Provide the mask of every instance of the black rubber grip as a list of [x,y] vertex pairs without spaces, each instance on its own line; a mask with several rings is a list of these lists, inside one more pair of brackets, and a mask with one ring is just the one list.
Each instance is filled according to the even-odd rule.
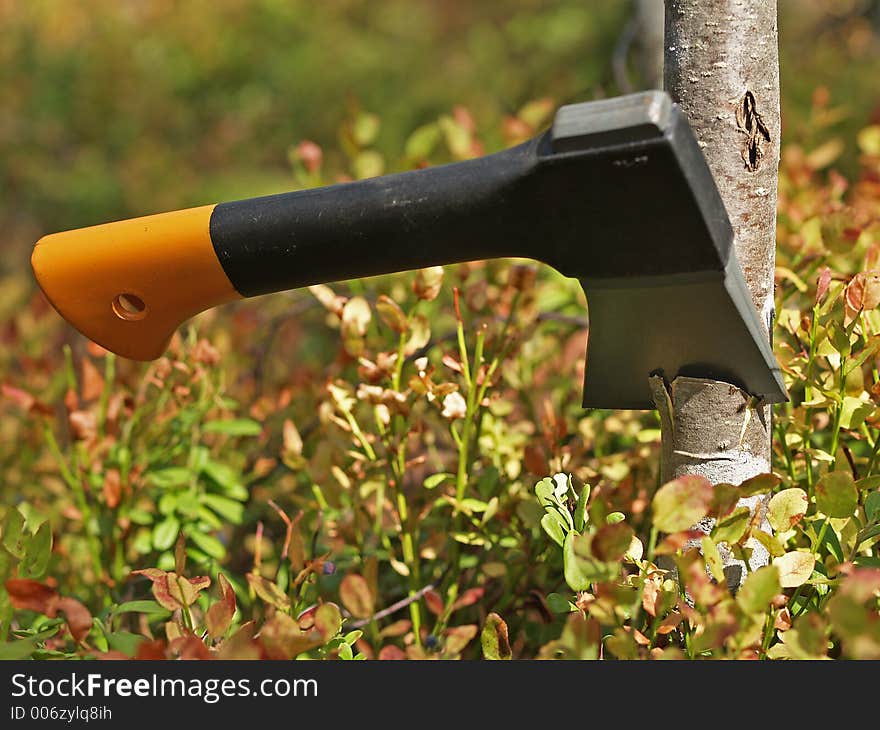
[[[552,131],[507,151],[472,160],[361,181],[216,205],[210,220],[210,233],[218,259],[236,290],[246,297],[313,284],[408,270],[426,266],[507,256],[528,257],[548,263],[566,275],[583,279],[638,277],[725,269],[733,234],[713,180],[691,131],[676,106],[668,108],[661,127],[650,125],[628,108],[620,117],[637,121],[625,134],[591,131],[596,114],[587,111],[562,125],[568,137],[555,139]],[[579,123],[588,133],[576,136]]]

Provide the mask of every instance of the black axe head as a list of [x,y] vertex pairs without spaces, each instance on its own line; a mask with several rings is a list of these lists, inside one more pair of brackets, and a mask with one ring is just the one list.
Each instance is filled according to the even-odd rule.
[[32,262],[37,279],[56,309],[90,338],[109,349],[136,360],[159,357],[177,325],[199,311],[238,298],[314,284],[454,262],[508,256],[536,258],[581,281],[588,299],[590,329],[583,405],[612,408],[652,408],[648,376],[661,372],[668,380],[682,374],[728,381],[768,403],[786,400],[785,389],[768,340],[769,323],[761,321],[746,286],[733,248],[733,233],[721,199],[701,151],[679,108],[661,91],[561,107],[550,130],[513,149],[473,160],[337,185],[155,215],[46,236],[35,246]]
[[[744,278],[733,247],[733,232],[717,187],[691,130],[678,106],[665,93],[653,91],[609,100],[561,107],[548,136],[553,154],[563,157],[597,149],[606,162],[590,168],[601,171],[584,187],[587,194],[597,193],[588,206],[594,213],[588,234],[599,239],[606,253],[602,261],[581,262],[571,247],[555,264],[563,272],[580,278],[588,301],[590,327],[583,404],[588,407],[644,409],[653,407],[647,382],[649,374],[658,373],[671,380],[679,374],[727,381],[768,403],[787,400],[785,387],[769,341],[771,322],[761,321]],[[564,206],[565,215],[578,216],[570,206]]]

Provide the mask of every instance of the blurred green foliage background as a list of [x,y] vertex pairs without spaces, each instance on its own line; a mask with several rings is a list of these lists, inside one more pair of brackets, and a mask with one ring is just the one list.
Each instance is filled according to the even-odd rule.
[[[457,0],[335,0],[328,2],[277,0],[78,0],[6,0],[0,3],[0,221],[1,274],[23,271],[31,243],[44,233],[162,210],[295,188],[289,158],[292,145],[306,137],[333,151],[340,123],[357,107],[382,115],[378,151],[396,155],[407,133],[460,103],[469,109],[481,129],[498,129],[497,120],[533,98],[551,97],[558,103],[620,93],[612,68],[613,52],[634,9],[626,0],[512,0],[472,3]],[[834,102],[846,105],[840,121],[845,138],[877,116],[878,2],[863,0],[782,0],[779,7],[786,134],[804,135],[800,121],[818,84],[831,88]],[[487,147],[501,147],[501,138],[488,138]]]

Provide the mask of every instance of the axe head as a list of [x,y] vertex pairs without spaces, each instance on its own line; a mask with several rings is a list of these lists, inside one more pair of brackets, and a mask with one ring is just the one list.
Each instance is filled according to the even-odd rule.
[[581,228],[603,241],[604,256],[579,257],[573,245],[553,264],[563,272],[580,279],[588,301],[589,333],[583,400],[584,407],[653,409],[648,378],[659,373],[669,380],[682,375],[726,381],[769,403],[788,400],[785,387],[769,341],[770,321],[762,322],[744,279],[733,245],[733,232],[713,178],[689,125],[666,93],[654,91],[560,108],[548,137],[550,152],[560,161],[592,150],[604,160],[589,167],[602,173],[585,181],[592,221]]

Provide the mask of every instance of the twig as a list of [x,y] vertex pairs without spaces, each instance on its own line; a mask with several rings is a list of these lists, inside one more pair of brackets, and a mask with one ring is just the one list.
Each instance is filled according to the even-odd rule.
[[612,59],[612,67],[614,79],[622,93],[627,94],[632,93],[634,89],[629,79],[627,69],[627,61],[630,49],[636,35],[638,24],[635,17],[631,17],[622,30],[614,49]]
[[429,584],[414,593],[379,611],[369,618],[360,620],[355,622],[350,625],[352,629],[358,629],[374,621],[377,621],[390,615],[408,606],[412,603],[419,600],[428,592],[435,588],[434,584]]

